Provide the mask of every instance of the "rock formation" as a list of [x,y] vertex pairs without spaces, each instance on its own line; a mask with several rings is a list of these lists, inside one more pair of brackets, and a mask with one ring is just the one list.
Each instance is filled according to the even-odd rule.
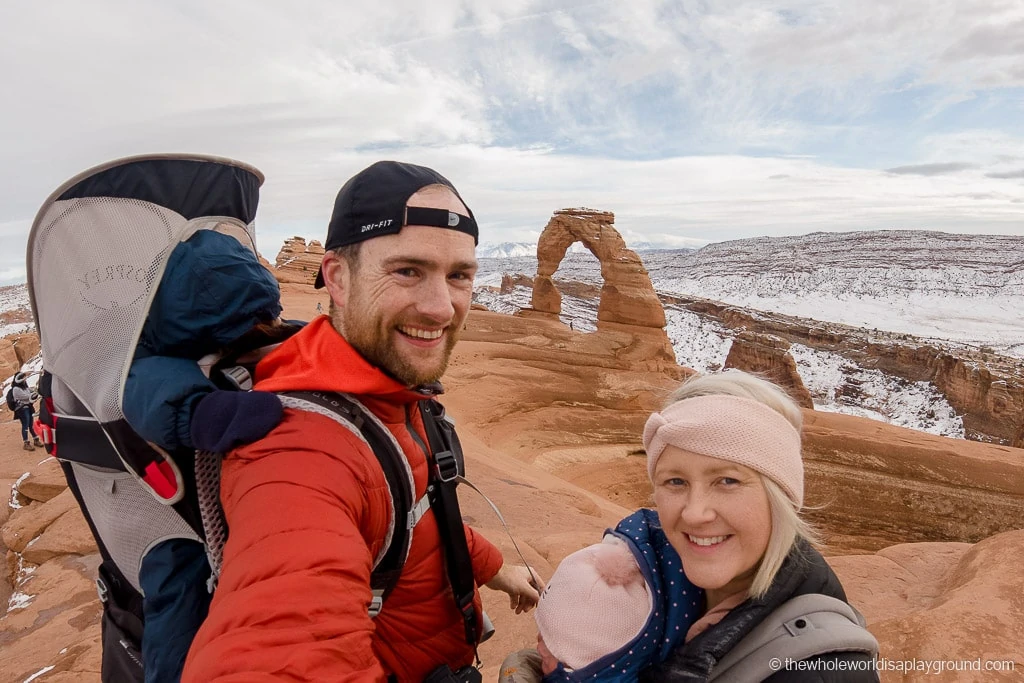
[[325,251],[320,241],[313,240],[307,245],[304,238],[297,236],[286,240],[275,261],[275,268],[271,270],[279,282],[292,282],[313,285]]
[[814,409],[812,398],[798,373],[795,361],[788,352],[789,343],[776,336],[744,331],[734,338],[724,365],[727,368],[734,368],[750,372],[758,373],[786,389],[792,398],[802,407]]
[[753,312],[736,306],[708,300],[674,295],[661,295],[664,302],[682,306],[703,317],[710,317],[735,331],[750,330],[844,356],[862,367],[870,367],[910,382],[927,381],[933,383],[963,420],[966,439],[1024,447],[1024,367],[1018,359],[1011,359],[983,351],[972,352],[962,347],[956,353],[898,334],[815,321],[761,311]]
[[9,378],[20,370],[22,365],[18,358],[13,342],[7,338],[0,338],[0,378],[5,379]]
[[[825,529],[833,553],[849,555],[830,558],[855,605],[863,609],[887,659],[1011,659],[1023,671],[1022,655],[1024,531],[1018,531],[1024,519],[1024,460],[1019,449],[937,437],[851,416],[804,411],[808,504],[822,507],[813,519]],[[686,370],[653,363],[631,326],[618,325],[590,334],[573,333],[554,318],[509,316],[473,309],[446,375],[444,403],[459,425],[471,479],[499,505],[528,561],[547,579],[563,556],[599,539],[603,530],[636,506],[651,504],[639,434],[649,413],[675,387]],[[15,423],[0,423],[0,493],[15,509],[0,504],[0,549],[9,559],[7,571],[0,570],[0,605],[14,606],[0,619],[1,683],[19,683],[51,666],[36,682],[99,680],[100,605],[92,582],[98,557],[52,459],[40,464],[41,452],[22,452]],[[499,633],[481,647],[485,680],[495,680],[497,664],[507,652],[536,642],[533,620],[513,615],[503,594],[484,589],[485,606]],[[464,516],[512,560],[516,554],[491,510],[473,496],[465,496]],[[286,316],[314,307],[320,295],[301,285],[282,286]],[[982,672],[929,680],[1000,681],[1014,678]],[[918,679],[883,673],[883,683]],[[19,479],[12,499],[6,492]]]
[[[31,359],[39,354],[40,348],[39,336],[34,332],[18,333],[0,339],[0,378],[5,380],[21,370],[22,366]],[[6,402],[1,404],[6,410]]]
[[600,262],[603,281],[598,308],[597,327],[599,332],[615,330],[631,333],[645,340],[645,345],[657,360],[674,362],[675,356],[664,328],[666,321],[663,309],[640,259],[635,252],[627,248],[623,239],[613,226],[614,213],[581,208],[557,210],[542,233],[538,243],[538,273],[534,279],[532,308],[521,312],[525,316],[538,316],[556,320],[561,310],[561,294],[552,278],[570,246],[580,241]]
[[[1024,519],[1024,461],[1020,449],[944,438],[851,416],[805,410],[804,441],[808,499],[813,521],[825,531],[830,552],[850,555],[832,558],[856,606],[862,606],[888,660],[997,658],[1015,660],[1018,673],[1024,665],[1018,645],[1024,620],[1024,575],[1015,569],[1023,561],[1024,533],[1018,531]],[[652,373],[617,371],[596,350],[580,343],[597,335],[571,335],[557,323],[474,311],[446,378],[446,405],[462,427],[488,446],[630,509],[652,504],[640,436],[645,417],[679,381]],[[533,548],[545,548],[560,532],[544,508],[510,515],[514,532]],[[1015,679],[983,672],[970,676],[956,675],[935,680],[995,681]],[[883,672],[882,682],[918,680]],[[553,564],[560,556],[547,551],[545,558]],[[519,646],[527,643],[533,632],[522,634]]]
[[598,326],[605,322],[662,329],[666,323],[663,309],[640,259],[633,251],[627,248],[621,236],[613,226],[614,213],[581,208],[557,210],[542,233],[538,243],[538,274],[535,280],[532,306],[535,310],[557,315],[560,311],[561,296],[551,279],[571,245],[579,241],[599,260],[604,281],[598,312]]
[[522,286],[532,288],[534,285],[533,279],[524,275],[515,275],[507,273],[503,274],[498,293],[505,294],[511,293],[517,286]]
[[[95,576],[100,557],[89,530],[55,460],[47,457],[42,450],[31,453],[12,451],[0,452],[0,482],[4,482],[4,503],[0,512],[0,550],[5,560],[0,568],[0,602],[4,613],[0,617],[0,648],[3,652],[0,683],[20,683],[46,670],[39,682],[99,680],[100,660],[100,605],[95,588]],[[13,496],[9,478],[23,468],[29,469],[14,485]],[[6,428],[0,437],[5,442],[13,442],[14,430]]]
[[[895,545],[872,554],[829,558],[829,562],[842,581],[848,597],[866,617],[869,629],[880,642],[882,656],[891,659],[915,658],[927,662],[954,662],[957,669],[941,675],[920,673],[908,678],[882,675],[882,680],[1019,681],[1024,661],[1020,643],[1024,641],[1024,600],[1020,568],[1024,562],[1024,530],[998,534],[973,545],[958,543],[920,543]],[[984,669],[985,661],[1002,664],[995,670]]]

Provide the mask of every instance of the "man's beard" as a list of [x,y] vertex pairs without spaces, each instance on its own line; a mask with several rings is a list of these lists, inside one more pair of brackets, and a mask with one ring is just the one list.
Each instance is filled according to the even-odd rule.
[[400,333],[392,327],[385,327],[378,317],[368,317],[365,313],[348,316],[342,311],[334,311],[332,317],[335,328],[341,331],[347,342],[369,362],[407,386],[418,386],[439,380],[446,370],[454,347],[458,339],[458,326],[454,321],[448,326],[442,355],[433,367],[417,366],[399,353],[391,335]]

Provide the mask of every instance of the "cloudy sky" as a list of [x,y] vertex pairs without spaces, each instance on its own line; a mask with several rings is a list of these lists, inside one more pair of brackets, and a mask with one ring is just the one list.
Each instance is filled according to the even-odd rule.
[[390,158],[431,165],[453,180],[479,217],[483,243],[535,240],[554,209],[582,205],[612,211],[627,241],[686,246],[756,235],[895,228],[1024,235],[1024,0],[878,0],[682,1],[380,0],[374,3],[339,0],[93,0],[8,3],[0,27],[0,151],[4,182],[0,184],[0,284],[24,280],[24,244],[33,216],[46,195],[77,171],[123,155],[184,150],[233,157],[255,165],[267,175],[257,222],[260,249],[273,260],[283,239],[294,234],[322,239],[335,192],[348,176],[377,159]]

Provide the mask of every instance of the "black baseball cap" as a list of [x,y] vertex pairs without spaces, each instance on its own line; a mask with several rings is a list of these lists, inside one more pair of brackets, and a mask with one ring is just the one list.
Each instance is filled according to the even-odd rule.
[[[471,235],[478,245],[478,228],[472,212],[467,206],[468,216],[441,209],[414,207],[406,208],[409,198],[423,187],[438,184],[446,186],[461,200],[461,196],[449,180],[430,168],[396,161],[379,161],[355,175],[342,186],[336,198],[324,247],[328,251],[383,235],[398,233],[406,225],[420,225],[453,229]],[[318,289],[324,286],[322,270],[317,275],[314,287]]]

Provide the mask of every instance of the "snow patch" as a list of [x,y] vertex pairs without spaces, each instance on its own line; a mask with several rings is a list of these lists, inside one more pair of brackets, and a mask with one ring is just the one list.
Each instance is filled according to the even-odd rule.
[[55,665],[51,665],[44,668],[33,674],[24,680],[23,683],[29,683],[34,680],[55,668]]
[[677,305],[666,305],[665,310],[667,323],[666,330],[679,364],[701,372],[715,371],[722,368],[733,343],[728,331],[715,321],[702,318],[697,314]]
[[19,491],[19,487],[22,482],[30,476],[30,472],[26,472],[11,486],[11,493],[9,503],[9,507],[16,510],[22,507],[18,502],[17,495]]
[[937,388],[929,382],[911,382],[887,375],[879,370],[861,368],[838,354],[817,350],[798,344],[792,344],[789,351],[796,363],[798,372],[815,403],[815,409],[865,417],[941,436],[964,439],[963,421]]

